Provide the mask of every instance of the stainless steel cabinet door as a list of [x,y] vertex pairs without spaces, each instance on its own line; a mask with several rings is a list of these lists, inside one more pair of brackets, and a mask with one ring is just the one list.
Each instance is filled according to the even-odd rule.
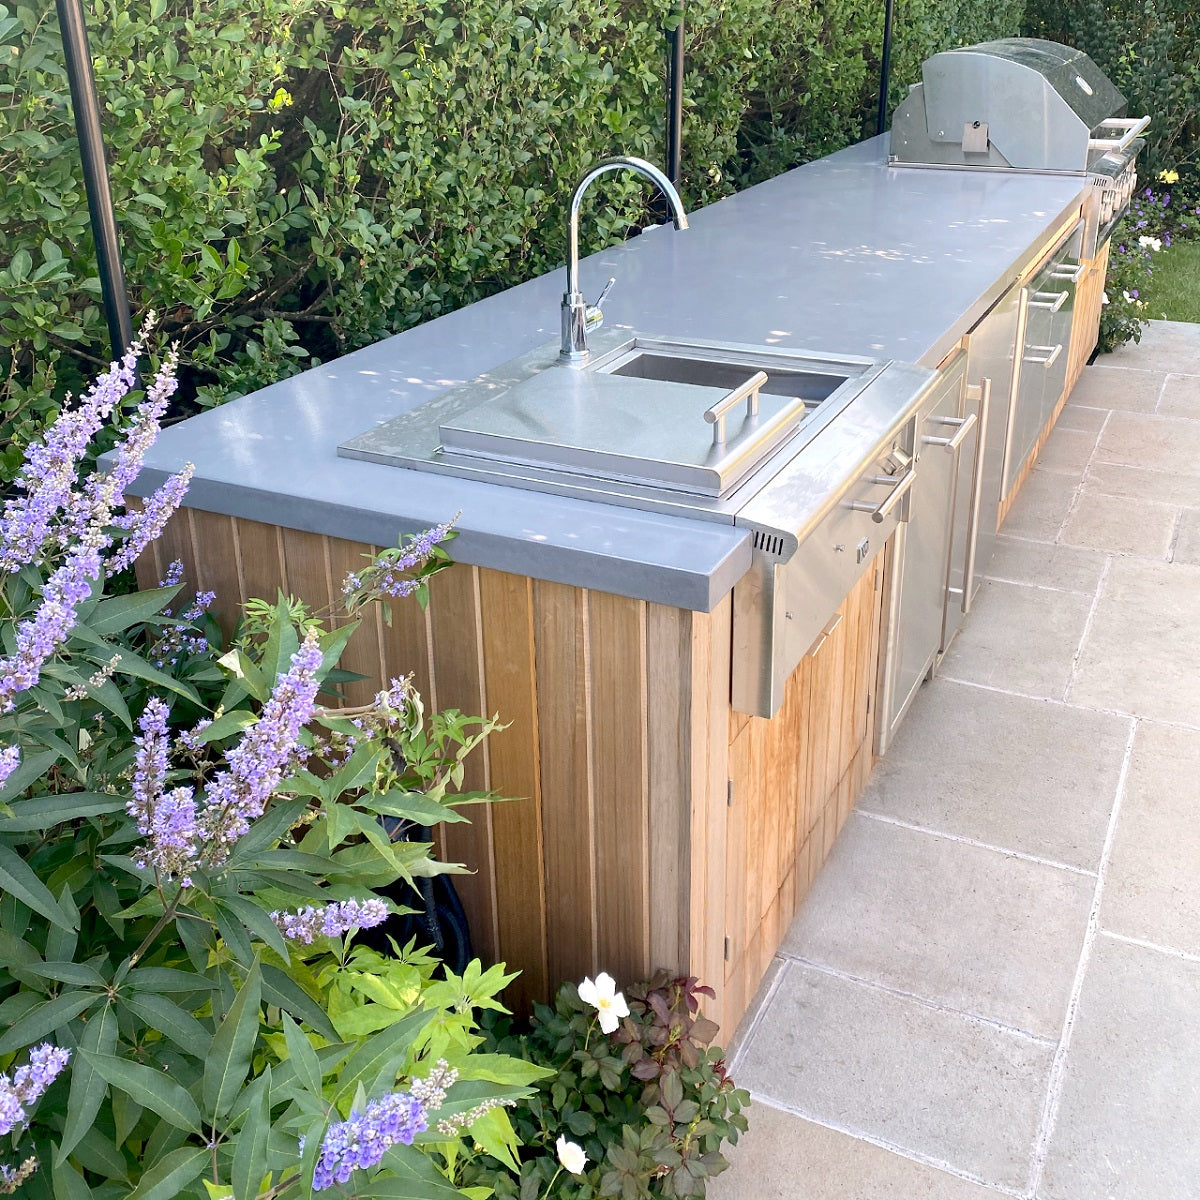
[[910,490],[908,520],[898,528],[887,601],[888,619],[876,743],[877,753],[883,753],[918,688],[929,673],[941,644],[951,538],[951,515],[956,482],[957,449],[974,424],[964,425],[963,415],[967,355],[960,351],[940,374],[920,408],[916,427],[915,480]]

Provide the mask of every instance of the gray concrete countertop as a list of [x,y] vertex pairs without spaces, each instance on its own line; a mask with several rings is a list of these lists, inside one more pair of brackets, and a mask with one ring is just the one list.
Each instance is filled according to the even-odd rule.
[[[189,460],[197,467],[187,501],[192,507],[380,545],[461,512],[453,556],[461,561],[697,610],[710,611],[750,566],[749,533],[740,529],[337,457],[336,445],[546,342],[557,340],[563,272],[556,271],[166,429],[149,455],[139,486],[147,492]],[[731,341],[935,365],[1008,286],[1052,227],[1078,202],[1083,180],[1077,177],[887,167],[885,139],[876,138],[694,212],[688,232],[658,228],[583,261],[583,292],[592,297],[611,274],[618,283],[606,305],[607,325],[667,336]]]

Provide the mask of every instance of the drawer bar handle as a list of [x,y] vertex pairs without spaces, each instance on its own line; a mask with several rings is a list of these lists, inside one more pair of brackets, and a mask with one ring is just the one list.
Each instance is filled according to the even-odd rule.
[[927,444],[945,447],[948,452],[956,451],[978,421],[974,412],[963,418],[941,418],[940,423],[957,427],[957,431],[951,438],[931,437],[923,437],[922,441]]
[[746,400],[746,418],[754,418],[758,412],[759,390],[769,379],[765,371],[758,371],[742,384],[732,390],[703,413],[705,421],[714,425],[713,436],[713,446],[723,446],[726,442],[726,418],[731,409],[743,400]]
[[893,491],[876,507],[873,503],[866,501],[853,501],[848,505],[852,509],[871,512],[872,520],[876,523],[882,523],[911,487],[915,478],[915,467],[911,464],[902,476],[897,477],[885,476],[874,477],[870,482],[880,484],[886,483],[892,485]]
[[1060,355],[1063,348],[1062,342],[1053,347],[1043,346],[1034,346],[1030,349],[1043,352],[1049,357],[1034,357],[1026,356],[1024,361],[1034,364],[1039,364],[1048,367],[1054,363]]
[[1087,263],[1081,263],[1073,268],[1064,263],[1052,269],[1051,274],[1052,278],[1071,282],[1077,284],[1081,281],[1087,269]]
[[[1070,295],[1068,291],[1058,293],[1048,292],[1037,292],[1033,294],[1039,298],[1029,301],[1029,308],[1045,309],[1053,313],[1059,311]],[[1047,297],[1056,297],[1053,301]]]

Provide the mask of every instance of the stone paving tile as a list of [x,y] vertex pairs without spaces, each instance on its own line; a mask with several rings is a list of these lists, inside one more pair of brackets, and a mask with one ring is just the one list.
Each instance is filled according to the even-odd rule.
[[1101,356],[1094,367],[1131,367],[1137,369],[1151,368],[1162,372],[1200,374],[1200,325],[1168,321],[1152,321],[1145,326],[1140,342],[1128,344],[1109,354]]
[[1108,416],[1109,410],[1099,407],[1093,408],[1075,404],[1070,402],[1063,406],[1055,426],[1056,430],[1075,430],[1089,432],[1100,430]]
[[726,1154],[732,1168],[712,1181],[705,1192],[709,1200],[995,1200],[1004,1194],[763,1103],[754,1103],[749,1112],[749,1129]]
[[1098,364],[1085,368],[1068,401],[1066,408],[1081,406],[1113,410],[1139,411],[1149,413],[1155,410],[1165,376],[1165,370],[1142,370]]
[[1077,479],[1081,475],[1096,449],[1100,430],[1084,431],[1063,427],[1060,422],[1055,427],[1046,442],[1038,459],[1038,469],[1070,475]]
[[1162,471],[1094,460],[1088,473],[1087,487],[1108,494],[1182,506],[1200,506],[1200,479],[1193,475],[1186,475],[1171,471]]
[[1180,563],[1200,565],[1200,509],[1184,509],[1181,514],[1176,540],[1172,555],[1172,561]]
[[1060,1109],[1050,1142],[1038,1200],[1196,1200],[1200,1178],[1200,1045],[1200,964],[1102,936],[1097,938],[1083,988],[1077,1021],[1069,1049]]
[[1095,890],[1095,878],[854,813],[844,829],[782,945],[782,952],[1048,1039],[1057,1039],[1064,1019]]
[[1108,870],[1100,920],[1105,929],[1200,956],[1200,731],[1142,723],[1137,733]]
[[1094,550],[1011,537],[1002,534],[997,536],[992,559],[986,571],[986,577],[999,580],[1095,594],[1108,556]]
[[1003,525],[1005,534],[1053,542],[1066,519],[1079,485],[1079,478],[1034,469],[1024,481]]
[[1130,413],[1113,413],[1101,434],[1095,455],[1096,460],[1195,476],[1200,476],[1200,422],[1184,418]]
[[1161,393],[1156,411],[1161,415],[1170,415],[1195,419],[1200,419],[1200,375],[1171,374],[1167,376]]
[[1173,540],[1179,513],[1178,507],[1138,498],[1110,496],[1085,483],[1073,509],[1059,536],[1065,545],[1086,547],[1112,554],[1135,555],[1166,560]]
[[948,678],[995,687],[1027,695],[1061,699],[1070,680],[1075,653],[1081,641],[1093,599],[1087,595],[987,580],[983,581],[972,611],[943,660],[940,671]]
[[935,830],[1094,871],[1098,867],[1131,726],[1130,720],[1048,701],[1010,695],[937,678],[921,689],[887,754],[874,769],[858,807]]
[[947,1164],[953,1170],[983,1182],[1018,1189],[1026,1184],[1053,1053],[1051,1044],[792,962],[769,1001],[750,1045],[734,1068],[739,1083],[765,1099],[831,1125],[882,1141],[896,1148]]
[[1146,559],[1114,558],[1067,694],[1069,702],[1180,724],[1196,724],[1200,702],[1200,567],[1179,563],[1157,563]]

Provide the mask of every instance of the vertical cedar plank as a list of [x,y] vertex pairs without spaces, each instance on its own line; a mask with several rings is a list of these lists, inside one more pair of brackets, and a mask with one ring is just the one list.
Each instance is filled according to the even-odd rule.
[[192,531],[192,538],[195,551],[195,584],[198,589],[214,591],[217,595],[212,609],[226,638],[230,637],[237,622],[243,600],[237,568],[233,518],[197,509],[188,509]]
[[427,611],[413,598],[390,601],[390,622],[381,620],[381,644],[384,672],[387,679],[411,676],[413,687],[424,699],[427,713],[436,709],[437,698],[434,692],[431,664],[431,638]]
[[647,883],[648,869],[647,818],[645,602],[602,592],[588,592],[588,623],[593,790],[604,817],[597,819],[594,834],[597,911],[596,933],[598,966],[622,981],[636,982],[649,974]]
[[705,1013],[732,1032],[740,1011],[729,1018],[725,1012],[726,860],[727,783],[729,776],[730,680],[732,601],[730,594],[709,614],[697,614],[693,617],[691,719],[692,730],[691,783],[691,875],[690,884],[691,960],[693,973],[717,993]]
[[[430,610],[436,680],[437,702],[441,710],[457,709],[468,715],[483,715],[485,704],[479,598],[477,590],[477,568],[461,565],[433,577],[430,588]],[[462,862],[475,874],[455,881],[471,928],[473,952],[486,961],[496,961],[498,954],[490,805],[484,804],[465,810],[469,823],[446,825],[442,831],[444,856],[451,861]],[[485,790],[490,787],[486,744],[465,760],[464,790]]]
[[[327,554],[326,540],[322,535],[289,529],[281,529],[281,550],[285,566],[286,591],[312,607],[315,612],[326,612],[334,601]],[[340,608],[340,588],[337,593],[337,608]],[[247,544],[243,541],[243,554]]]
[[241,518],[234,518],[235,542],[237,546],[239,576],[243,600],[258,598],[274,604],[281,589],[287,595],[289,588],[283,561],[281,531],[279,527]]
[[[343,654],[340,665],[343,669],[360,674],[363,678],[344,685],[345,703],[352,706],[369,703],[381,687],[382,679],[381,654],[379,630],[381,623],[375,606],[369,606],[361,615],[361,624],[350,640]],[[328,576],[332,587],[340,592],[340,582],[349,572],[360,570],[366,563],[365,555],[373,555],[373,548],[365,544],[330,538],[328,542]],[[335,626],[342,626],[346,620],[339,608],[330,622]]]
[[528,1012],[532,1001],[543,1001],[559,981],[549,979],[547,964],[545,882],[542,869],[541,792],[536,701],[532,580],[524,577],[481,568],[479,575],[487,713],[498,714],[508,727],[489,738],[490,785],[502,799],[491,808],[499,959],[522,973],[506,991],[506,1001],[516,1012]]
[[593,819],[587,719],[585,592],[565,585],[536,580],[533,585],[539,755],[542,772],[542,816],[549,976],[553,987],[562,980],[578,980],[596,971],[593,860]]
[[692,685],[692,613],[651,603],[647,610],[647,681],[648,841],[649,958],[651,970],[661,967],[676,973],[688,973],[690,861],[690,782],[693,747],[689,716]]

